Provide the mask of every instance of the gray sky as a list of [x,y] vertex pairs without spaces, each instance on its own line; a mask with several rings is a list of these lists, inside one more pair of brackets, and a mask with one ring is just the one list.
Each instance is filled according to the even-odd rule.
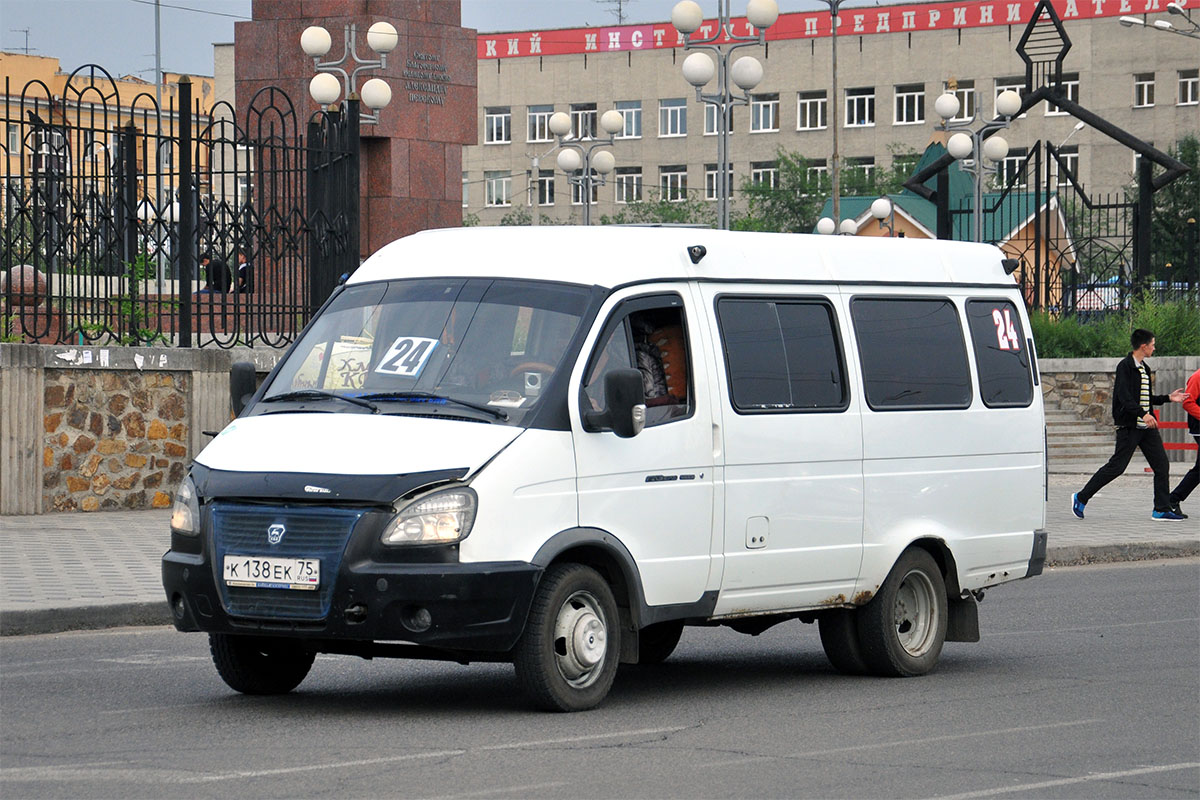
[[[154,76],[154,0],[0,0],[0,50],[24,51],[28,29],[28,46],[33,54],[59,58],[63,69],[69,71],[85,63],[98,63],[116,75],[137,74],[149,81]],[[212,75],[212,43],[233,41],[234,22],[250,17],[251,0],[161,0],[161,36],[162,66],[165,71]],[[484,31],[615,25],[617,0],[462,0],[463,25]],[[627,24],[668,20],[675,0],[623,0]],[[780,0],[784,11],[794,11],[819,6],[811,0]],[[716,16],[717,0],[699,0],[707,15]],[[732,0],[734,14],[744,13],[745,0]]]

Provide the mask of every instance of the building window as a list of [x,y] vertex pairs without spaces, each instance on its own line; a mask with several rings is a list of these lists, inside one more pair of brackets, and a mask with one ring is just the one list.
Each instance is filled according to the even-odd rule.
[[777,187],[779,172],[776,162],[751,162],[751,180],[753,184],[773,189]]
[[[704,135],[716,135],[718,132],[718,110],[717,106],[710,104],[705,104],[705,120]],[[729,129],[732,133],[734,129],[735,109],[731,106],[728,110],[729,114]]]
[[686,119],[686,98],[681,98],[659,100],[659,137],[672,137],[685,136],[687,132]]
[[1178,105],[1195,105],[1200,104],[1200,70],[1193,69],[1179,71],[1178,86]]
[[1154,94],[1155,86],[1153,73],[1134,74],[1134,95],[1133,108],[1140,108],[1151,107],[1155,105]]
[[622,115],[624,125],[621,131],[617,133],[616,138],[642,138],[642,110],[640,101],[617,101],[614,108]]
[[672,202],[681,202],[687,200],[687,177],[686,166],[679,165],[675,166],[665,166],[660,168],[660,187],[662,200]]
[[895,86],[895,110],[894,125],[907,125],[923,123],[925,119],[925,93],[923,84]]
[[811,91],[797,93],[797,130],[818,130],[827,128],[827,99],[825,91]]
[[553,105],[538,105],[528,107],[527,142],[548,142],[553,140],[553,136],[549,128],[549,118],[554,112]]
[[972,399],[972,386],[966,349],[958,313],[952,301],[945,299],[858,298],[851,301],[851,314],[859,349],[863,383],[867,402],[873,410],[882,411],[970,407]]
[[[1025,83],[1024,78],[1019,76],[1004,78],[996,78],[995,85],[994,100],[1003,92],[1009,90],[1014,91],[1019,96],[1023,96]],[[1000,116],[993,103],[993,116],[998,117]],[[1018,118],[1023,118],[1028,115],[1025,113],[1021,113]]]
[[622,167],[616,169],[615,184],[615,202],[620,204],[642,201],[642,189],[643,179],[641,167]]
[[540,206],[552,206],[555,202],[555,192],[554,169],[539,169],[537,178],[536,195],[536,203]]
[[1067,183],[1069,179],[1063,174],[1065,170],[1077,183],[1079,179],[1079,154],[1077,145],[1065,145],[1057,150],[1058,159],[1051,158],[1050,163],[1053,179],[1057,183]]
[[873,87],[847,89],[845,97],[845,127],[862,127],[875,126],[875,92]]
[[570,113],[572,125],[571,133],[573,138],[578,140],[595,138],[597,131],[597,107],[595,103],[579,103],[570,105]]
[[805,195],[809,196],[820,193],[827,189],[831,184],[826,160],[821,159],[809,161],[806,170],[806,190]]
[[779,94],[771,94],[751,95],[751,132],[773,132],[779,130]]
[[511,143],[511,110],[507,107],[485,109],[485,144]]
[[469,192],[468,171],[462,171],[462,207],[467,209],[469,202]]
[[9,157],[15,155],[19,152],[20,138],[20,130],[18,125],[10,123],[7,127],[7,145]]
[[[1079,102],[1079,73],[1064,73],[1061,88],[1067,99],[1075,103]],[[1048,116],[1065,115],[1068,113],[1052,103],[1047,103],[1045,115]]]
[[[574,180],[571,182],[572,200],[572,205],[583,205],[585,194],[586,194],[583,180]],[[589,181],[590,187],[590,205],[595,205],[598,201],[598,193],[599,183],[595,180]],[[573,178],[580,179],[582,176],[582,169],[573,173]]]
[[875,169],[875,158],[868,156],[863,157],[849,157],[845,159],[845,169],[849,177],[856,177],[867,185],[870,185],[873,181]]
[[[718,189],[717,182],[717,167],[715,163],[706,164],[705,171],[705,199],[709,201],[716,201]],[[726,197],[733,197],[733,171],[731,163],[726,171],[727,189]]]
[[1013,148],[1000,164],[995,180],[999,187],[1026,188],[1028,184],[1025,163],[1028,154],[1026,148]]
[[975,84],[974,80],[961,80],[953,79],[943,84],[944,92],[953,94],[958,98],[960,106],[958,114],[952,118],[952,121],[969,121],[974,118],[976,111],[976,105]]
[[489,207],[506,207],[510,205],[511,185],[511,174],[504,171],[486,171],[485,176],[485,205]]

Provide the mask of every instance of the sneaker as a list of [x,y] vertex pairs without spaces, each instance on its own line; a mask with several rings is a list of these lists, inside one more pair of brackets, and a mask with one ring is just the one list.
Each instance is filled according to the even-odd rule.
[[1075,516],[1080,519],[1084,519],[1084,514],[1085,504],[1078,499],[1078,493],[1072,494],[1072,510]]
[[1152,512],[1152,519],[1157,520],[1179,521],[1185,519],[1184,516],[1172,510],[1162,511],[1156,510]]
[[1175,504],[1171,506],[1171,511],[1178,515],[1183,519],[1189,518],[1189,515],[1183,512],[1179,504]]

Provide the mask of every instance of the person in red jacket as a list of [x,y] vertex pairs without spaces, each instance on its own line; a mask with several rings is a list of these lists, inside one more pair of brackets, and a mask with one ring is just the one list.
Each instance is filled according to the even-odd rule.
[[1184,476],[1169,496],[1172,510],[1176,513],[1186,518],[1181,509],[1180,505],[1200,482],[1200,407],[1197,403],[1197,398],[1200,398],[1200,368],[1188,378],[1185,389],[1189,397],[1181,405],[1188,415],[1188,430],[1197,443],[1197,456],[1196,463]]
[[1086,504],[1099,490],[1124,472],[1135,449],[1140,449],[1154,473],[1154,504],[1151,519],[1175,521],[1185,519],[1171,508],[1169,496],[1169,464],[1152,408],[1170,401],[1182,403],[1189,397],[1183,389],[1177,389],[1168,395],[1155,395],[1153,374],[1146,360],[1155,351],[1155,336],[1150,330],[1135,329],[1131,336],[1132,351],[1116,367],[1112,398],[1112,410],[1116,434],[1116,444],[1113,456],[1097,471],[1080,491],[1072,496],[1072,511],[1077,518],[1083,519]]

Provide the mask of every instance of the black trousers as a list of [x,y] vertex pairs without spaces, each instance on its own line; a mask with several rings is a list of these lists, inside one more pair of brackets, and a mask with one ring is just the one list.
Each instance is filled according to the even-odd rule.
[[1135,449],[1140,448],[1153,472],[1154,498],[1154,511],[1168,511],[1171,506],[1169,491],[1169,462],[1158,429],[1118,428],[1116,432],[1116,444],[1113,456],[1092,477],[1078,494],[1078,499],[1085,504],[1103,487],[1124,473]]
[[[1200,447],[1198,447],[1196,463],[1192,467],[1184,476],[1176,487],[1170,494],[1170,500],[1173,505],[1177,505],[1183,502],[1196,487],[1200,482]],[[1200,445],[1200,435],[1193,438],[1195,438],[1198,445]]]

